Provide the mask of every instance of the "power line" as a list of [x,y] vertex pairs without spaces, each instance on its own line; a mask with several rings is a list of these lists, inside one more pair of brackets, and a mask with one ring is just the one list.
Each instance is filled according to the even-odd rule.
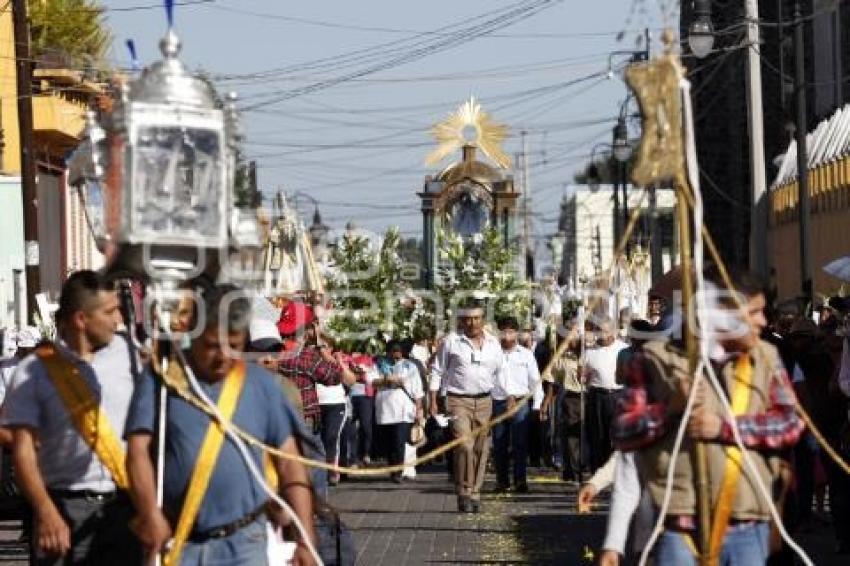
[[[270,20],[284,21],[334,29],[343,29],[368,32],[378,32],[400,34],[411,34],[433,36],[450,36],[450,33],[432,30],[420,30],[405,28],[397,28],[377,26],[367,26],[341,23],[322,20],[253,11],[218,4],[210,7],[212,9]],[[557,33],[497,33],[487,34],[488,37],[501,38],[540,39],[546,38],[553,39],[567,39],[597,37],[603,38],[615,36],[623,32],[613,31],[598,31],[596,32]]]
[[461,30],[448,38],[417,47],[383,61],[359,70],[344,74],[335,78],[317,82],[307,86],[291,90],[271,97],[266,100],[248,105],[244,110],[253,110],[275,104],[279,102],[328,88],[348,81],[402,65],[474,40],[486,31],[503,28],[528,18],[562,0],[535,0],[528,3],[523,3],[505,13],[494,16],[480,24]]

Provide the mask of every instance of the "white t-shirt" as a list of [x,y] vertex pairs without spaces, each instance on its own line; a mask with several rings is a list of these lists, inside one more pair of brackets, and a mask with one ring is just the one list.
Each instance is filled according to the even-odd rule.
[[319,405],[324,405],[345,404],[346,400],[346,392],[344,387],[341,383],[333,386],[327,386],[317,383],[316,387]]
[[585,355],[585,359],[584,374],[589,387],[595,387],[607,389],[619,389],[623,386],[617,384],[616,379],[617,360],[619,352],[629,346],[618,339],[608,346],[600,346],[586,350]]
[[424,395],[422,384],[417,367],[408,360],[401,360],[393,366],[392,374],[402,378],[403,391],[401,387],[395,388],[380,388],[376,395],[376,422],[381,425],[405,422],[414,423],[416,414],[416,406],[407,393],[416,400],[422,399]]

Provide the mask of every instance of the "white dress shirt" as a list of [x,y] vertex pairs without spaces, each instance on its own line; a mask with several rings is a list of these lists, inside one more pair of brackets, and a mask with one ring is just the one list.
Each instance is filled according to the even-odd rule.
[[381,387],[376,394],[376,420],[379,425],[394,424],[405,422],[414,423],[416,415],[416,405],[410,398],[418,400],[423,398],[424,394],[418,368],[408,360],[401,360],[392,367],[392,375],[402,378],[402,387]]
[[585,355],[585,362],[583,371],[588,387],[594,387],[606,389],[620,389],[622,386],[618,384],[616,380],[617,360],[619,352],[629,346],[617,338],[613,343],[607,346],[600,346],[586,350]]
[[503,351],[504,360],[503,377],[494,387],[492,391],[493,399],[499,401],[505,400],[509,397],[520,398],[533,392],[533,409],[539,409],[543,398],[542,382],[537,363],[532,352],[523,346],[517,345],[510,350]]
[[489,393],[502,377],[503,357],[501,345],[494,336],[484,333],[481,349],[477,348],[469,338],[462,334],[452,333],[446,337],[436,356],[431,369],[431,379],[429,385],[431,391],[439,391],[460,395],[477,395]]

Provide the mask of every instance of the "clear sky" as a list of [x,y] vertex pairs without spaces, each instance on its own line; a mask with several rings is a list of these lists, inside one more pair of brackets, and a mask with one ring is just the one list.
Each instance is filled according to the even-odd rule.
[[[278,0],[183,0],[190,5],[177,6],[176,31],[184,42],[183,59],[191,68],[201,68],[213,76],[222,91],[237,90],[242,100],[247,157],[258,161],[260,185],[266,193],[303,191],[318,201],[326,223],[340,230],[349,218],[364,228],[382,232],[388,225],[399,225],[406,236],[421,236],[418,191],[425,175],[436,171],[423,163],[434,144],[427,129],[474,94],[494,119],[512,128],[504,149],[513,154],[521,150],[520,131],[528,131],[535,230],[539,243],[554,230],[561,195],[597,143],[608,142],[626,88],[619,75],[606,78],[610,52],[635,49],[645,26],[657,31],[665,20],[676,28],[676,1],[668,0],[432,0],[423,3],[406,0],[321,0],[293,2]],[[108,22],[116,38],[111,59],[122,66],[129,65],[124,40],[134,38],[143,66],[158,57],[157,44],[166,27],[163,9],[145,9],[158,0],[106,0]],[[304,197],[297,202],[302,212],[312,214],[312,206]],[[629,57],[622,55],[613,58],[616,67]]]

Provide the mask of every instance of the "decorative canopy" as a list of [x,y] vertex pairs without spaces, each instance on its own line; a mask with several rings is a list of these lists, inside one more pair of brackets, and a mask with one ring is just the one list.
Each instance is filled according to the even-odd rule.
[[463,104],[444,121],[435,125],[431,130],[439,145],[426,159],[427,165],[435,165],[451,154],[466,146],[478,147],[490,159],[503,169],[510,168],[512,158],[503,151],[501,144],[508,135],[508,127],[492,121],[488,114],[481,109],[481,105],[472,96],[468,101]]

